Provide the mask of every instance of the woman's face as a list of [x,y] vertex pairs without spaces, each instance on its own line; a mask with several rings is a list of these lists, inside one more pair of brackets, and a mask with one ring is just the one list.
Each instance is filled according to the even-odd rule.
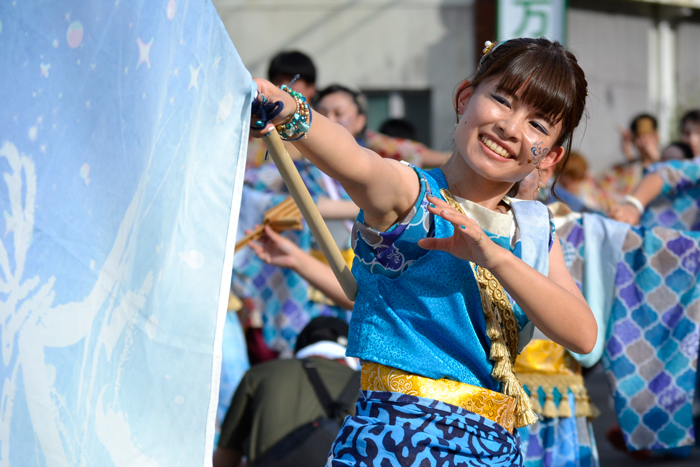
[[700,156],[700,124],[688,121],[682,126],[681,136],[681,140],[690,146],[694,156]]
[[315,110],[322,114],[330,120],[341,125],[347,129],[353,136],[357,137],[365,127],[366,119],[365,115],[359,113],[359,109],[355,103],[352,96],[345,92],[341,91],[326,95],[321,99],[315,107]]
[[486,179],[511,183],[521,180],[535,168],[545,169],[555,164],[564,153],[564,148],[555,145],[562,130],[562,122],[552,123],[536,109],[525,104],[516,96],[511,96],[497,90],[497,80],[493,78],[482,82],[475,88],[467,88],[457,97],[456,106],[461,115],[455,133],[455,146],[462,158],[472,170]]

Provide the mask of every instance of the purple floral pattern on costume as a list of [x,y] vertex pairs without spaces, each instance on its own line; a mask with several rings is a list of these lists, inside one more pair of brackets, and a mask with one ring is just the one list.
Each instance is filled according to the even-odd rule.
[[[429,251],[419,247],[417,243],[420,239],[434,237],[434,217],[428,210],[428,202],[425,195],[431,194],[429,185],[422,173],[418,172],[420,180],[420,192],[418,200],[412,209],[406,216],[385,232],[380,232],[367,226],[364,222],[364,214],[361,210],[354,227],[352,238],[352,245],[358,261],[373,274],[382,274],[392,279],[396,278],[411,265],[425,255]],[[521,243],[517,229],[514,242],[510,237],[502,236],[485,231],[491,240],[520,257]],[[554,238],[554,225],[550,214],[550,249]]]
[[432,236],[433,228],[432,216],[427,208],[428,203],[426,196],[429,191],[425,178],[421,176],[420,181],[421,192],[416,204],[406,216],[385,232],[380,232],[367,226],[364,222],[364,213],[361,211],[353,228],[352,243],[358,261],[371,272],[383,274],[392,279],[398,277],[403,271],[426,253],[428,252],[417,245],[418,240]]

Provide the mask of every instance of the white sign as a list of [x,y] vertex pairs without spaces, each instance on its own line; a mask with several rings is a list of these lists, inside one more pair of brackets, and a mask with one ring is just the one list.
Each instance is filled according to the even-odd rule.
[[566,0],[498,0],[498,18],[497,39],[501,41],[518,37],[531,37],[535,38],[544,36],[550,39],[557,40],[564,43],[566,34]]
[[700,8],[700,0],[631,0],[634,1],[649,3],[663,4],[668,5],[680,7]]

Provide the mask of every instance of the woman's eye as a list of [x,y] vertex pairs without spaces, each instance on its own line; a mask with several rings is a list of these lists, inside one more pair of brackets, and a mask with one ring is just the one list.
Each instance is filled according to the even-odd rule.
[[510,108],[510,102],[505,98],[501,96],[494,94],[492,94],[492,96],[496,101],[505,106]]
[[546,129],[543,125],[538,122],[534,121],[536,122],[531,122],[531,125],[536,129],[545,135],[547,135],[548,134]]

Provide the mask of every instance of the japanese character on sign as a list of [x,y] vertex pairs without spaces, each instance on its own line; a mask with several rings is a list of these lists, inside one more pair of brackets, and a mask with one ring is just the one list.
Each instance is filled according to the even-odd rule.
[[498,40],[504,40],[516,37],[540,37],[544,36],[564,42],[566,7],[566,0],[499,0],[498,17]]

